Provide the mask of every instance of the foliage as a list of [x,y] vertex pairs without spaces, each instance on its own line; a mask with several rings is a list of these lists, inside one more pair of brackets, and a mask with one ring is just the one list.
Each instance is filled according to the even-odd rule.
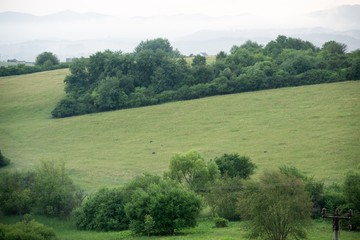
[[51,70],[68,68],[70,64],[66,63],[61,63],[61,64],[49,66],[46,69],[39,66],[29,66],[24,64],[20,64],[11,66],[6,66],[8,67],[2,66],[0,68],[0,77],[5,76],[9,76],[18,75],[27,74],[45,71]]
[[128,229],[129,221],[126,216],[124,208],[125,202],[125,192],[120,189],[106,189],[104,188],[89,197],[82,205],[82,206],[75,211],[75,223],[77,228],[81,230],[111,231],[122,230]]
[[138,53],[142,51],[150,50],[150,51],[154,52],[158,51],[162,51],[175,57],[179,57],[180,55],[179,51],[177,50],[173,50],[173,48],[170,43],[167,39],[159,38],[156,39],[143,41],[135,48],[135,52]]
[[0,168],[6,166],[10,164],[10,159],[9,159],[2,154],[1,149],[0,151]]
[[0,239],[3,240],[48,240],[57,239],[55,233],[53,229],[35,221],[35,220],[26,219],[22,221],[11,225],[0,224]]
[[360,230],[360,173],[359,171],[355,172],[353,171],[354,172],[350,172],[346,175],[345,180],[343,186],[343,193],[345,198],[346,204],[347,209],[352,209],[353,211],[353,215],[354,215],[351,221],[353,225],[353,229]]
[[144,188],[138,188],[132,195],[131,200],[126,204],[125,209],[127,215],[130,220],[130,227],[135,233],[158,235],[166,235],[173,234],[178,230],[185,228],[196,226],[196,219],[200,211],[202,204],[200,197],[193,192],[178,184],[170,180],[160,180],[160,182],[156,184],[151,184]]
[[15,214],[22,215],[30,212],[33,202],[31,188],[34,178],[34,172],[21,173],[17,172],[5,172],[0,175],[0,209],[3,213],[8,215]]
[[243,180],[237,177],[232,178],[228,177],[223,177],[215,182],[211,185],[209,193],[205,195],[207,203],[211,206],[214,215],[233,221],[235,220],[239,220],[242,214],[239,212],[238,205],[241,195],[243,188]]
[[127,54],[108,51],[98,52],[86,59],[84,58],[74,61],[70,67],[71,74],[65,78],[65,90],[67,94],[64,99],[75,101],[69,102],[60,101],[51,114],[55,117],[64,117],[96,112],[144,106],[173,101],[192,99],[215,95],[253,91],[265,89],[340,81],[359,78],[358,67],[359,58],[356,53],[345,53],[346,45],[329,40],[320,50],[310,42],[280,35],[264,47],[255,42],[249,41],[239,46],[233,46],[229,55],[222,52],[218,54],[214,63],[208,65],[205,57],[198,55],[193,58],[192,63],[188,64],[178,51],[173,49],[168,40],[159,38],[140,42],[133,53]]
[[324,191],[325,187],[323,182],[316,180],[312,177],[309,177],[304,174],[298,169],[292,166],[291,166],[284,165],[279,168],[281,173],[286,175],[289,176],[295,177],[302,181],[304,183],[305,189],[310,195],[313,206],[312,213],[312,218],[317,218],[321,216],[321,210],[325,205],[326,200],[328,200],[325,196]]
[[51,67],[55,65],[58,65],[60,62],[56,55],[50,52],[44,52],[40,54],[36,57],[35,65],[40,66],[46,69]]
[[243,196],[245,200],[240,203],[242,210],[247,210],[252,221],[251,228],[254,236],[261,236],[270,240],[276,240],[281,239],[285,240],[291,237],[300,238],[305,238],[305,230],[310,220],[311,210],[312,204],[309,195],[305,190],[303,182],[296,177],[289,175],[285,175],[276,171],[267,171],[260,176],[260,180],[249,185]]
[[2,212],[9,215],[14,214],[22,215],[31,212],[35,208],[38,213],[50,216],[69,216],[73,209],[81,203],[83,197],[81,192],[75,186],[65,170],[64,164],[55,164],[55,162],[42,162],[41,166],[37,168],[35,172],[20,173],[18,172],[4,172],[0,178],[0,208]]
[[216,217],[214,220],[216,229],[217,228],[221,228],[228,227],[229,221],[226,219],[219,217]]
[[256,164],[252,163],[250,158],[245,156],[239,156],[239,154],[224,154],[220,157],[218,157],[214,159],[220,171],[222,176],[227,176],[231,178],[238,177],[244,179],[248,179],[254,172],[256,168]]
[[219,175],[219,171],[216,165],[213,161],[206,163],[205,159],[201,155],[195,151],[192,151],[185,154],[176,154],[171,158],[170,162],[169,171],[164,175],[180,183],[187,185],[191,189],[197,192],[205,192],[208,190],[209,184],[213,183],[218,176]]
[[80,204],[82,199],[82,195],[78,193],[74,184],[66,172],[64,163],[55,163],[53,160],[48,162],[42,162],[40,166],[36,169],[34,181],[32,187],[33,196],[35,201],[35,206],[38,212],[50,216],[68,216],[72,211],[76,207]]

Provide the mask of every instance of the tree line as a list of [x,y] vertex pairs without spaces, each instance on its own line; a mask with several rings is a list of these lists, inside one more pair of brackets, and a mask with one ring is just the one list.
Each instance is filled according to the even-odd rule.
[[75,185],[69,176],[63,164],[52,162],[42,162],[40,166],[33,171],[23,173],[15,172],[5,172],[0,177],[0,213],[8,215],[17,214],[23,217],[23,221],[14,225],[0,224],[0,235],[7,239],[29,239],[33,235],[41,235],[30,239],[53,239],[55,235],[53,230],[37,223],[27,214],[34,213],[54,217],[60,217],[73,220],[77,230],[112,231],[120,231],[129,229],[136,234],[145,235],[171,235],[181,232],[182,229],[196,226],[200,211],[206,206],[210,207],[216,227],[226,227],[229,220],[251,220],[249,227],[254,238],[260,237],[273,240],[295,238],[300,239],[306,236],[305,230],[312,218],[319,218],[321,210],[325,206],[330,213],[339,207],[344,213],[350,208],[354,210],[353,229],[360,226],[360,171],[349,172],[342,184],[335,184],[325,187],[323,183],[305,175],[295,167],[283,166],[276,170],[263,171],[257,180],[251,178],[257,167],[249,157],[236,154],[224,154],[207,162],[196,150],[187,153],[177,154],[171,157],[168,170],[161,176],[146,174],[136,177],[122,187],[110,188],[103,188],[89,195]]
[[39,72],[44,71],[59,69],[68,68],[70,64],[66,63],[60,63],[60,61],[57,57],[57,56],[50,52],[43,52],[36,57],[35,65],[34,66],[23,64],[19,64],[11,66],[1,66],[0,69],[0,77],[3,76],[8,76],[26,74]]
[[107,51],[95,53],[88,58],[81,58],[74,61],[70,67],[70,74],[65,79],[65,98],[58,102],[52,113],[54,118],[65,117],[96,112],[144,106],[173,101],[193,99],[209,96],[284,87],[334,82],[348,80],[360,80],[360,49],[350,53],[346,53],[346,45],[333,41],[326,42],[320,49],[308,41],[279,35],[275,40],[269,42],[266,46],[262,46],[255,42],[249,41],[239,46],[233,46],[229,54],[222,51],[217,54],[215,62],[207,65],[205,57],[198,55],[193,58],[191,63],[180,54],[179,50],[174,50],[167,39],[158,39],[143,41],[136,47],[134,53],[127,53]]

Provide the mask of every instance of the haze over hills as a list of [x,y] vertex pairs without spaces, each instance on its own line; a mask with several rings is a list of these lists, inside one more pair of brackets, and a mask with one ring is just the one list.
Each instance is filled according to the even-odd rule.
[[179,49],[184,55],[206,52],[213,55],[221,51],[229,51],[233,45],[239,45],[249,39],[264,44],[274,39],[280,34],[305,39],[320,47],[325,41],[334,40],[348,45],[348,52],[360,48],[360,5],[345,5],[332,9],[314,12],[303,16],[295,16],[285,19],[273,17],[256,16],[249,14],[216,17],[198,14],[192,14],[164,15],[148,17],[131,17],[123,18],[95,13],[78,13],[70,11],[63,11],[58,13],[42,16],[38,16],[25,13],[11,12],[0,13],[0,60],[14,59],[33,61],[38,54],[44,51],[54,52],[63,61],[67,58],[85,56],[106,49],[131,52],[140,41],[158,37],[168,38],[174,47]]

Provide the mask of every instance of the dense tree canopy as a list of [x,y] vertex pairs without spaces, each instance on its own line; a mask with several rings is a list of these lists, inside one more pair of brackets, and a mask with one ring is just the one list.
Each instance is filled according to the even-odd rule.
[[250,158],[245,156],[239,156],[239,154],[225,154],[220,157],[215,158],[215,161],[222,175],[223,175],[227,176],[231,178],[238,177],[243,179],[247,179],[248,178],[253,174],[256,167],[256,165],[255,164],[251,162]]
[[127,53],[107,51],[95,53],[88,58],[76,59],[70,67],[71,74],[66,77],[65,82],[66,97],[60,101],[52,112],[53,117],[64,117],[89,113],[157,104],[172,101],[193,99],[213,95],[235,93],[265,89],[348,80],[355,80],[360,78],[359,70],[360,58],[358,52],[346,53],[346,45],[332,41],[326,42],[322,48],[315,47],[312,43],[300,39],[283,36],[279,36],[264,47],[254,42],[248,41],[241,45],[232,47],[230,53],[220,52],[216,57],[216,62],[207,65],[205,56],[196,55],[189,64],[178,51],[173,49],[168,40],[160,38],[141,42],[135,49],[134,53]]
[[36,57],[35,65],[41,66],[46,68],[50,67],[54,65],[58,65],[60,62],[56,55],[50,52],[44,52],[40,54]]

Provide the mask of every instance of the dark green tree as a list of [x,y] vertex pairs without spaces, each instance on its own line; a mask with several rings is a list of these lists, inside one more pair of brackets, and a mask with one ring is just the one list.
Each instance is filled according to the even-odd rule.
[[33,183],[34,177],[34,173],[32,172],[25,173],[15,172],[5,172],[0,175],[0,210],[5,214],[9,215],[13,214],[22,215],[30,212],[34,202],[31,189]]
[[343,54],[345,53],[347,48],[346,44],[339,43],[335,41],[329,41],[325,43],[324,43],[321,50],[324,51],[328,52],[330,54]]
[[182,229],[196,226],[196,219],[201,210],[202,202],[200,197],[183,186],[170,180],[160,180],[159,183],[150,184],[144,188],[137,188],[131,196],[131,200],[126,204],[125,209],[127,215],[130,220],[130,227],[134,232],[146,235],[150,234],[157,235],[170,235]]
[[75,214],[75,223],[77,228],[81,230],[111,231],[128,229],[129,221],[125,213],[124,206],[125,204],[126,194],[123,190],[119,189],[102,189],[87,198],[80,208],[76,209]]
[[60,62],[56,55],[51,52],[44,52],[40,54],[36,57],[35,65],[41,66],[42,67],[49,68],[55,65],[58,65]]
[[9,159],[2,154],[1,149],[0,151],[0,168],[6,166],[10,164],[10,159]]
[[135,53],[140,53],[140,52],[149,50],[153,52],[159,51],[159,50],[171,55],[175,57],[180,57],[180,54],[178,50],[174,50],[170,43],[168,39],[158,38],[157,39],[142,41],[141,42],[135,49]]
[[121,78],[114,78],[116,77],[108,78],[104,78],[93,92],[92,95],[94,97],[94,101],[95,107],[101,111],[112,110],[119,109],[124,107],[127,105],[128,97],[126,93],[123,91],[125,90],[120,87],[120,81],[122,81],[122,78],[126,78],[126,76],[122,76]]
[[192,60],[192,66],[194,67],[198,67],[205,66],[206,64],[206,57],[201,55],[196,55]]
[[223,154],[221,157],[217,157],[214,159],[220,171],[222,176],[226,176],[232,178],[238,177],[244,179],[248,179],[254,172],[256,168],[256,164],[252,163],[250,158],[246,156],[241,156],[238,154]]

